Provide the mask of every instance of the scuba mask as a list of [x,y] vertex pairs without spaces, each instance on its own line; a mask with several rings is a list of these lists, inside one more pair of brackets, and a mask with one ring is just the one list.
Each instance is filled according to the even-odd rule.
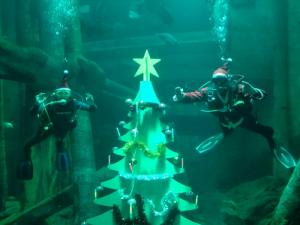
[[229,84],[229,80],[227,76],[223,76],[221,77],[217,77],[212,79],[212,81],[215,85],[216,87],[219,91],[223,91],[228,89],[230,85]]
[[54,94],[57,98],[58,99],[65,99],[65,100],[69,98],[70,98],[71,94],[71,89],[69,88],[59,88],[55,90],[54,93]]

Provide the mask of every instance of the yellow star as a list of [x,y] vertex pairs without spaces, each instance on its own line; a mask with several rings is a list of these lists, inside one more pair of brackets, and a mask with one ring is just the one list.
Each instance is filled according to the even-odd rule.
[[150,81],[150,75],[152,74],[157,77],[159,77],[159,76],[156,71],[154,67],[155,64],[159,62],[160,62],[161,59],[151,59],[149,53],[147,49],[146,51],[143,58],[133,58],[134,61],[140,65],[139,69],[137,71],[134,76],[136,76],[135,77],[140,75],[143,74],[143,80],[146,81]]

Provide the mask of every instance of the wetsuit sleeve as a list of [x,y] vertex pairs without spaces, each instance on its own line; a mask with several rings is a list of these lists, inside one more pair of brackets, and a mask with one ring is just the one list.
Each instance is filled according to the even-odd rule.
[[92,112],[96,111],[97,107],[95,104],[87,104],[81,101],[79,101],[75,99],[74,102],[75,105],[77,109],[87,111]]
[[192,103],[201,101],[205,101],[207,97],[207,88],[202,88],[202,89],[190,92],[185,92],[183,95],[183,97],[180,102],[185,103]]

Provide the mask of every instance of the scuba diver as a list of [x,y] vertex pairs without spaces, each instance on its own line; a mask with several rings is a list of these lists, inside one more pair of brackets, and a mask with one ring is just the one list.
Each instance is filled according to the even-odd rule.
[[26,141],[24,147],[23,158],[19,166],[18,176],[20,179],[29,180],[33,178],[33,167],[31,157],[31,147],[41,142],[51,135],[55,136],[56,142],[56,148],[57,152],[56,157],[56,166],[59,171],[66,171],[70,166],[70,161],[64,147],[64,139],[68,133],[75,128],[77,124],[76,113],[78,110],[82,110],[91,112],[95,111],[97,107],[94,102],[93,96],[90,94],[86,94],[85,99],[78,97],[77,98],[69,87],[67,82],[68,78],[68,70],[65,70],[62,82],[62,86],[49,93],[40,93],[35,96],[35,104],[30,110],[31,116],[36,116],[39,120],[39,125],[37,130],[33,137]]
[[175,94],[173,97],[173,102],[188,103],[199,103],[202,111],[211,113],[217,117],[221,128],[223,132],[207,139],[195,148],[199,153],[203,153],[211,149],[225,137],[232,132],[236,127],[240,127],[262,135],[267,141],[270,149],[273,154],[280,163],[287,168],[294,167],[296,164],[291,154],[281,145],[276,142],[273,137],[274,130],[270,127],[259,123],[252,113],[253,103],[258,100],[262,100],[268,95],[264,90],[254,87],[249,83],[244,80],[244,75],[236,74],[229,74],[227,61],[222,67],[218,68],[213,72],[211,80],[207,82],[197,90],[189,92],[185,92],[181,87],[175,87]]

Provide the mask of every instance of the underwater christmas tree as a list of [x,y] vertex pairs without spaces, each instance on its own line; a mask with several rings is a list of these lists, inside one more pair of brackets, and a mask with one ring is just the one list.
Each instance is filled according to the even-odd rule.
[[135,76],[143,74],[143,81],[141,81],[139,91],[136,97],[133,101],[129,99],[126,102],[129,108],[129,115],[130,121],[127,123],[119,123],[127,132],[123,135],[119,134],[119,140],[125,143],[121,148],[114,148],[113,153],[123,157],[121,160],[113,164],[109,163],[108,168],[115,171],[118,171],[118,175],[109,180],[102,182],[100,187],[110,189],[115,191],[104,196],[95,199],[95,203],[104,206],[113,208],[98,216],[88,219],[87,223],[93,225],[143,224],[160,225],[160,224],[193,225],[198,224],[193,222],[181,215],[176,215],[180,212],[197,209],[197,197],[191,202],[180,198],[180,193],[191,193],[191,188],[180,183],[174,179],[175,175],[184,172],[183,165],[183,159],[178,160],[178,154],[167,147],[167,144],[173,140],[174,135],[173,128],[165,124],[160,121],[161,116],[165,113],[165,104],[161,103],[156,95],[150,80],[150,75],[158,76],[154,66],[161,59],[151,59],[147,50],[142,59],[132,59],[140,65],[140,66]]

